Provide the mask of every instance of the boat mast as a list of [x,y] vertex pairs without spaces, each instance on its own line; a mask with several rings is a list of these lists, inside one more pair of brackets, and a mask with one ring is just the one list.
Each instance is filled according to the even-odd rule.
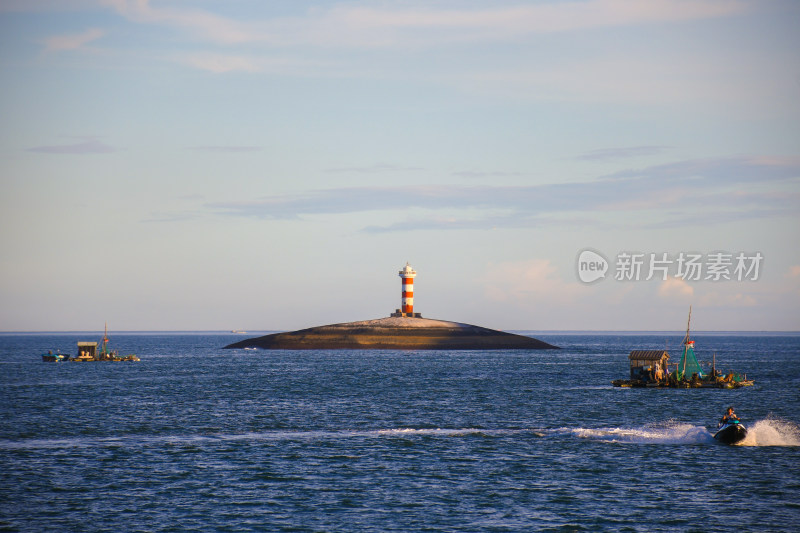
[[687,322],[687,328],[685,337],[683,341],[684,345],[688,343],[690,339],[689,340],[690,332],[690,324],[692,307],[690,304],[689,314]]
[[687,328],[685,337],[683,343],[684,347],[683,358],[683,366],[682,373],[685,378],[686,361],[687,357],[686,358],[687,353],[690,334],[690,328],[691,312],[692,308],[690,304],[689,314],[687,322]]

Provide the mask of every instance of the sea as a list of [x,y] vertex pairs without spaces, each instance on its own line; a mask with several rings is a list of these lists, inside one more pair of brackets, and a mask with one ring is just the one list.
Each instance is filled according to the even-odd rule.
[[[629,376],[627,353],[635,349],[667,349],[674,359],[680,355],[681,333],[525,332],[563,349],[536,351],[283,351],[222,349],[246,336],[219,332],[144,332],[111,334],[111,346],[122,354],[137,353],[140,362],[44,363],[40,355],[48,350],[76,353],[76,341],[100,341],[102,332],[0,334],[0,531],[94,532],[261,531],[329,532],[714,531],[800,531],[800,333],[693,333],[700,362],[746,374],[756,385],[733,390],[614,388],[611,381]],[[726,407],[733,406],[750,432],[740,446],[719,445],[712,436]]]

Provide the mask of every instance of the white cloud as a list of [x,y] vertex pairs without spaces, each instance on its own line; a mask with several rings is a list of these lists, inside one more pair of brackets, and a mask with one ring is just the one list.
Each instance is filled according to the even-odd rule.
[[489,265],[484,281],[485,289],[487,298],[496,301],[521,303],[532,306],[540,306],[543,302],[556,305],[571,303],[581,291],[585,291],[586,287],[576,282],[566,282],[559,276],[557,268],[548,259],[532,259],[523,261],[496,263]]
[[209,11],[197,9],[165,7],[152,7],[149,0],[99,0],[104,4],[116,10],[122,16],[133,22],[147,24],[157,24],[187,30],[200,39],[227,45],[267,40],[267,32],[259,32],[255,24],[249,21],[239,21],[214,14]]
[[383,9],[366,7],[338,8],[330,12],[329,19],[345,21],[350,28],[415,29],[427,29],[437,31],[455,29],[469,32],[469,38],[504,39],[518,35],[536,33],[550,33],[600,27],[629,25],[654,22],[689,20],[729,15],[743,11],[746,7],[745,3],[714,0],[689,1],[659,0],[644,2],[636,0],[591,0],[582,3],[563,2],[528,5],[498,6],[487,9],[440,9],[425,7],[400,9],[394,8]]
[[[798,194],[784,192],[779,199],[772,194],[753,193],[732,195],[727,192],[731,187],[764,183],[770,181],[789,183],[800,171],[800,161],[765,165],[752,158],[719,158],[715,159],[683,161],[641,169],[621,171],[592,181],[576,183],[554,183],[526,186],[399,185],[392,187],[367,186],[338,188],[210,203],[205,206],[222,215],[257,217],[265,219],[288,219],[317,214],[341,214],[372,211],[402,211],[415,208],[436,214],[397,224],[392,222],[367,228],[371,232],[419,229],[468,229],[498,227],[528,227],[572,222],[575,214],[593,221],[602,220],[611,211],[648,210],[657,225],[680,226],[719,223],[732,217],[737,220],[747,217],[767,218],[797,214]],[[454,210],[456,218],[442,218],[442,209]],[[372,170],[386,171],[383,166]],[[558,215],[569,218],[549,218]]]
[[102,37],[107,33],[103,30],[98,28],[92,28],[78,34],[73,34],[53,36],[45,40],[44,43],[47,51],[57,51],[74,50],[82,48],[87,44],[96,40]]
[[261,146],[245,145],[204,145],[202,146],[194,146],[189,148],[199,152],[220,153],[238,153],[257,152],[263,149]]
[[223,73],[235,71],[252,72],[260,72],[262,69],[257,60],[249,57],[211,53],[195,54],[180,58],[180,61],[196,68],[216,73]]
[[77,143],[54,145],[45,145],[28,148],[27,151],[39,153],[58,154],[105,154],[117,151],[115,147],[108,145],[96,138],[88,138],[85,140]]
[[[274,72],[255,57],[280,51],[293,56],[291,70],[284,66],[277,72],[313,76],[390,77],[409,74],[401,62],[351,53],[366,50],[389,54],[453,46],[448,52],[459,52],[458,46],[481,46],[512,43],[533,44],[533,37],[568,32],[677,23],[734,16],[765,7],[745,0],[589,0],[578,2],[482,3],[480,8],[444,1],[389,3],[373,1],[335,2],[290,15],[276,15],[267,8],[250,10],[247,18],[214,11],[187,6],[180,2],[166,3],[146,0],[98,0],[134,24],[162,26],[182,39],[213,47],[212,52],[246,48],[251,57],[196,56],[184,64],[212,72]],[[543,44],[522,48],[518,57],[504,56],[500,61],[482,62],[483,52],[469,55],[473,60],[449,61],[428,71],[430,61],[415,62],[413,67],[429,82],[506,99],[597,102],[654,103],[678,103],[682,105],[700,100],[717,104],[750,104],[754,95],[774,94],[776,100],[786,100],[787,75],[784,70],[773,71],[770,62],[747,60],[759,75],[742,77],[741,62],[732,65],[702,49],[688,57],[668,42],[659,47],[631,46],[623,50],[587,49],[582,38],[568,49],[584,50],[576,57],[561,51],[562,61],[532,60],[528,55]],[[319,68],[315,63],[330,61],[337,57],[335,68]],[[760,106],[774,106],[760,97]]]
[[3,0],[0,3],[0,12],[58,12],[83,10],[92,8],[97,6],[97,0]]
[[726,16],[743,12],[749,7],[746,2],[719,0],[591,0],[579,3],[569,2],[545,3],[529,5],[496,6],[486,9],[461,9],[437,7],[436,3],[407,4],[400,7],[390,4],[341,4],[328,9],[311,9],[304,16],[242,21],[220,16],[206,10],[152,6],[149,0],[101,0],[133,22],[166,25],[190,31],[199,38],[222,44],[259,43],[282,46],[310,45],[321,46],[369,47],[402,44],[425,45],[445,42],[509,40],[524,35],[660,22],[682,21]]
[[682,302],[690,301],[694,296],[694,288],[683,279],[675,277],[669,277],[665,280],[663,280],[658,289],[658,296],[666,300]]
[[758,303],[755,297],[748,294],[744,294],[740,292],[734,293],[709,292],[702,295],[699,300],[699,305],[706,307],[749,307],[756,306]]
[[593,161],[645,156],[661,154],[670,147],[662,146],[644,145],[646,146],[618,147],[620,148],[596,149],[574,157],[578,160]]

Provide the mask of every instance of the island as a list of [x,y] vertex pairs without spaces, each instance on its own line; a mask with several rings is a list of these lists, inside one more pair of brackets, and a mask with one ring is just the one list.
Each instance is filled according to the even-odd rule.
[[282,349],[293,350],[316,349],[332,350],[336,349],[435,350],[498,350],[521,349],[558,349],[558,347],[531,337],[499,331],[464,323],[422,318],[421,314],[414,311],[413,303],[415,270],[407,263],[399,273],[402,282],[401,307],[388,317],[370,320],[327,325],[294,331],[272,334],[243,340],[223,347],[227,349]]
[[417,317],[393,317],[328,325],[293,331],[273,334],[247,339],[225,346],[226,349],[248,348],[297,350],[306,349],[327,349],[448,350],[555,349],[559,347],[534,338],[463,323]]

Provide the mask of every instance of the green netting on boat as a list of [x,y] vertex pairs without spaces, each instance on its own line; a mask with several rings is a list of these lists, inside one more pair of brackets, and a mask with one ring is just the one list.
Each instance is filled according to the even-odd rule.
[[702,370],[696,358],[694,350],[694,341],[684,344],[684,350],[683,355],[678,365],[678,379],[689,379],[696,373],[700,378],[705,377],[705,374]]

